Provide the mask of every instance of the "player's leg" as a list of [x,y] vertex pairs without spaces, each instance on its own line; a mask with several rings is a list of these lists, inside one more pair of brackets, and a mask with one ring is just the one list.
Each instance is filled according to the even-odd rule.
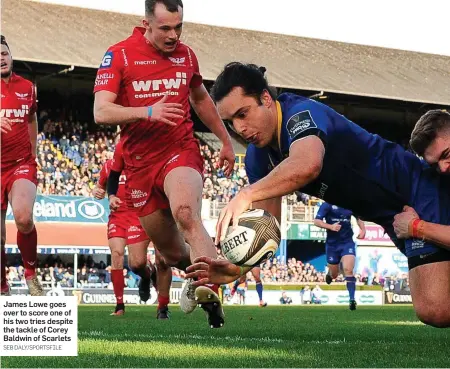
[[246,276],[244,275],[242,276],[234,282],[231,292],[231,297],[233,298],[240,284],[245,282]]
[[[0,265],[1,271],[1,295],[10,295],[10,289],[6,279],[6,273],[5,269],[6,263],[6,255],[5,251],[6,235],[6,230],[5,226],[6,214],[7,210],[2,209],[1,212],[1,261]],[[3,208],[3,204],[2,202],[2,206]]]
[[170,209],[159,209],[146,216],[140,218],[140,222],[146,233],[150,238],[152,240],[155,247],[161,254],[168,265],[179,269],[184,270],[191,264],[190,247],[185,241],[182,235],[179,231],[176,223],[172,216]]
[[[217,253],[213,242],[202,223],[201,216],[202,195],[203,187],[203,180],[199,171],[188,166],[179,166],[169,170],[164,180],[164,191],[169,201],[171,212],[176,223],[184,238],[191,248],[191,260],[201,256],[207,256],[217,260]],[[221,327],[223,324],[223,312],[218,294],[218,285],[199,286],[195,291],[195,297],[198,303],[206,312],[209,318],[211,327]],[[200,155],[195,152],[189,153],[188,155]],[[183,158],[182,160],[189,160],[189,156],[187,159]]]
[[155,249],[155,262],[157,279],[158,303],[157,315],[157,319],[168,319],[170,318],[168,306],[170,302],[170,291],[172,280],[172,271],[171,267],[167,264],[161,254]]
[[261,270],[259,266],[258,267],[254,267],[251,271],[256,283],[256,290],[258,294],[259,300],[259,306],[262,307],[266,307],[267,303],[263,301],[263,285],[260,277],[261,273]]
[[116,298],[116,306],[115,311],[110,315],[123,315],[125,312],[125,307],[123,299],[125,283],[123,274],[124,264],[124,254],[126,243],[126,239],[124,234],[122,237],[117,237],[109,238],[108,241],[111,253],[111,282],[112,280],[114,294]]
[[142,301],[145,302],[152,296],[150,291],[152,282],[152,275],[154,271],[153,266],[148,262],[147,257],[148,246],[150,241],[145,234],[144,240],[136,240],[136,242],[131,243],[128,237],[128,264],[131,270],[136,274],[141,277],[139,285],[139,295]]
[[334,247],[330,247],[327,243],[326,248],[326,256],[327,260],[328,272],[326,276],[326,282],[327,284],[331,284],[332,280],[337,278],[337,277],[339,273],[339,269],[340,257]]
[[349,293],[349,304],[350,310],[356,310],[355,290],[356,292],[356,279],[354,275],[355,255],[348,254],[343,256],[341,260],[343,267],[344,275],[346,282],[347,289]]
[[441,250],[430,255],[426,255],[422,258],[418,256],[409,259],[409,264],[410,268],[409,277],[410,290],[415,311],[418,317],[423,323],[440,328],[446,328],[450,327],[450,310],[449,306],[450,296],[450,252],[446,250]]
[[164,181],[164,191],[169,201],[173,217],[186,242],[191,246],[191,255],[193,259],[202,256],[207,256],[216,259],[217,253],[213,242],[205,228],[202,221],[201,216],[203,181],[202,177],[198,171],[189,167],[176,167],[167,174]]
[[17,242],[21,255],[24,266],[26,283],[32,296],[40,296],[44,294],[42,287],[39,282],[36,275],[37,253],[37,234],[33,219],[33,210],[36,194],[36,185],[30,180],[23,178],[18,178],[12,185],[9,195],[9,201],[11,205],[16,225],[18,230],[17,235]]

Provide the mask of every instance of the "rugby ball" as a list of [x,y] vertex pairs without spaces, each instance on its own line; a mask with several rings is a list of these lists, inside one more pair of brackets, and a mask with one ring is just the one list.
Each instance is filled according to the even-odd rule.
[[280,226],[276,218],[266,211],[259,209],[248,210],[239,217],[237,228],[230,226],[224,239],[220,244],[223,255],[232,263],[241,266],[257,266],[273,256],[276,252],[279,246],[281,238]]

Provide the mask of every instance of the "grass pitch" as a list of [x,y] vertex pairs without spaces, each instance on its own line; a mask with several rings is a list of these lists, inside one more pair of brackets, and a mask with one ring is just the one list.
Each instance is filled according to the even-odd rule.
[[226,322],[223,328],[215,330],[208,328],[203,311],[199,309],[190,315],[184,315],[177,306],[171,306],[172,316],[171,321],[156,321],[156,307],[128,306],[126,315],[121,317],[108,316],[113,308],[109,306],[79,306],[78,357],[2,357],[1,366],[5,368],[18,367],[46,367],[51,368],[66,367],[128,368],[185,367],[205,368],[216,367],[418,367],[450,367],[450,330],[427,327],[418,321],[411,306],[359,307],[353,313],[345,307],[313,306],[270,306],[266,308],[231,306],[225,306]]

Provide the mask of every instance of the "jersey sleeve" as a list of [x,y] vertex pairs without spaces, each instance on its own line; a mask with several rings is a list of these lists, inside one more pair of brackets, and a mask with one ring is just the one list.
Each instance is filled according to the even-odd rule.
[[107,180],[109,175],[110,165],[110,161],[107,161],[102,167],[100,172],[98,184],[101,188],[105,189],[106,187]]
[[114,153],[114,155],[112,161],[111,170],[120,173],[123,171],[124,167],[123,150],[122,141],[119,141],[119,142],[116,146]]
[[325,106],[314,101],[307,100],[293,106],[288,112],[289,117],[286,123],[286,127],[288,135],[289,146],[294,142],[309,136],[318,136],[323,142],[326,145],[327,134],[329,130],[329,127],[332,123],[330,118],[327,114]]
[[203,78],[201,74],[200,75],[199,65],[197,57],[193,51],[192,49],[188,48],[189,58],[190,56],[191,63],[193,70],[193,76],[190,83],[190,88],[196,88],[200,86],[203,82]]
[[263,149],[259,149],[253,145],[249,145],[246,152],[245,161],[245,168],[250,184],[254,183],[266,176],[271,171],[271,165],[269,156],[267,152]]
[[31,84],[31,94],[32,98],[30,110],[30,116],[33,116],[37,111],[37,104],[36,89],[34,84]]
[[118,52],[112,48],[107,51],[103,57],[102,61],[97,72],[94,88],[94,93],[100,91],[109,91],[118,94],[119,92],[123,75],[124,62],[123,55]]
[[330,209],[330,205],[327,203],[323,203],[320,207],[315,218],[315,219],[322,220],[326,217]]

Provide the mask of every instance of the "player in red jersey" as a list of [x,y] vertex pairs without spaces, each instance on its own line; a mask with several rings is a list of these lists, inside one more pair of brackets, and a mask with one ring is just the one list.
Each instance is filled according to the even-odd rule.
[[169,319],[168,305],[172,274],[171,269],[157,252],[155,256],[156,267],[147,262],[147,252],[150,241],[142,227],[136,214],[123,203],[126,198],[126,172],[124,168],[122,149],[120,141],[116,146],[113,159],[108,161],[103,165],[98,183],[93,190],[93,195],[98,199],[104,198],[107,186],[110,187],[110,178],[115,177],[114,193],[109,195],[111,210],[108,223],[108,241],[111,252],[112,266],[111,276],[114,292],[117,302],[115,310],[111,315],[122,315],[126,312],[123,299],[124,287],[123,271],[125,246],[128,246],[129,254],[129,266],[131,270],[142,278],[139,285],[139,294],[142,301],[146,302],[150,297],[150,290],[152,281],[154,286],[158,291],[158,302],[157,319]]
[[[230,175],[234,165],[235,157],[230,138],[202,81],[197,59],[193,50],[179,40],[183,24],[183,5],[181,0],[145,0],[146,13],[142,27],[137,27],[129,38],[110,47],[104,56],[98,71],[95,86],[94,116],[97,123],[121,125],[125,165],[129,170],[128,186],[131,192],[132,205],[137,212],[144,229],[169,265],[185,270],[197,256],[217,257],[214,245],[202,223],[201,216],[203,159],[193,133],[193,123],[190,116],[190,102],[201,120],[224,143],[220,155],[220,165],[225,165],[225,175]],[[210,327],[221,327],[223,323],[223,311],[217,293],[218,286],[195,288],[190,279],[186,284],[180,300],[181,309],[187,313],[193,311],[198,304],[206,311]]]
[[1,108],[0,112],[1,134],[1,187],[1,295],[7,295],[11,292],[7,283],[5,270],[6,258],[5,250],[6,234],[5,224],[8,201],[11,205],[17,229],[17,242],[25,269],[25,278],[29,291],[32,296],[44,295],[44,292],[36,276],[37,252],[37,234],[33,219],[33,208],[36,195],[37,175],[36,152],[37,132],[36,99],[34,85],[29,81],[13,73],[13,61],[9,47],[3,34],[1,40]]

